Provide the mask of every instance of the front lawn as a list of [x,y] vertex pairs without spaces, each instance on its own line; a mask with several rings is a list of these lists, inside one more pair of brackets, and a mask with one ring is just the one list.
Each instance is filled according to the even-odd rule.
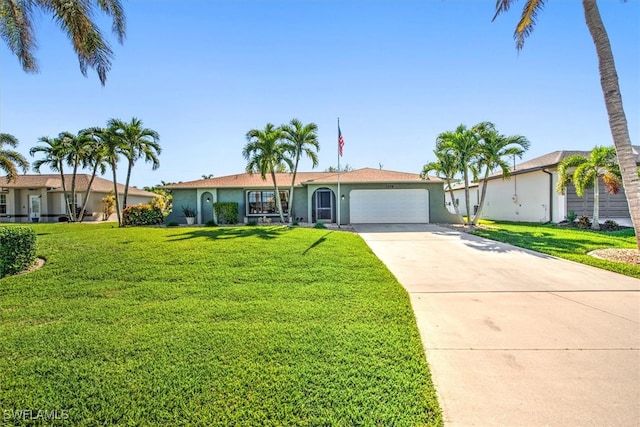
[[596,231],[584,229],[567,228],[551,224],[521,223],[490,221],[484,220],[480,222],[483,227],[475,230],[473,234],[543,253],[624,274],[633,277],[640,278],[640,266],[598,259],[587,254],[592,250],[606,248],[637,248],[633,229],[628,229],[610,232]]
[[38,236],[38,254],[48,259],[45,267],[30,274],[0,279],[0,405],[4,422],[20,424],[24,418],[56,414],[72,425],[284,425],[442,425],[442,421],[408,295],[356,234],[323,230],[270,227],[203,228],[114,228],[109,224],[33,224]]

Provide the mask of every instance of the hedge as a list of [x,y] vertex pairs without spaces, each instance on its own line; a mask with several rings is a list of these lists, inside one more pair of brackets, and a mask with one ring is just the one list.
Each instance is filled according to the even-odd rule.
[[236,224],[238,221],[239,204],[236,202],[218,202],[213,205],[217,219],[219,224]]
[[123,210],[123,224],[135,226],[154,225],[161,224],[164,220],[164,216],[162,210],[156,206],[155,207],[150,204],[138,204],[140,205],[129,206]]
[[36,235],[33,229],[26,227],[0,227],[0,278],[23,271],[35,263],[36,256]]

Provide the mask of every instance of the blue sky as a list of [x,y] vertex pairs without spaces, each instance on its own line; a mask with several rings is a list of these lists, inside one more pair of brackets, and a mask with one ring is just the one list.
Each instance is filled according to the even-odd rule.
[[[124,3],[128,23],[127,40],[120,46],[110,34],[108,20],[103,27],[112,42],[116,57],[104,88],[93,71],[84,79],[69,42],[46,15],[37,17],[39,74],[25,74],[3,44],[0,48],[0,131],[13,134],[20,140],[19,150],[26,156],[39,137],[106,124],[108,119],[139,117],[146,126],[159,132],[163,149],[160,168],[152,172],[150,164],[138,163],[134,170],[131,184],[141,187],[158,183],[199,179],[202,174],[227,175],[244,171],[245,162],[241,154],[247,130],[286,123],[293,118],[318,124],[321,149],[319,171],[337,164],[337,117],[346,142],[342,164],[419,173],[422,165],[434,159],[433,152],[436,136],[461,124],[471,126],[485,119],[494,122],[501,133],[525,135],[533,144],[523,160],[561,149],[589,150],[595,146],[612,144],[599,78],[595,51],[579,1],[549,1],[523,51],[517,53],[512,36],[523,2],[492,23],[494,1],[371,1],[305,0],[153,1],[132,0]],[[632,143],[640,145],[640,1],[605,0],[599,6],[613,47]],[[308,160],[299,169],[311,170]]]

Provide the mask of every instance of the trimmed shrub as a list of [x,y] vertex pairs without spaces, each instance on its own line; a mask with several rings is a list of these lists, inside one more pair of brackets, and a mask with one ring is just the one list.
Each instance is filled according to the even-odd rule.
[[36,235],[33,229],[26,227],[0,227],[0,278],[7,275],[19,273],[34,264],[36,257]]
[[155,207],[150,204],[140,204],[133,206],[129,206],[123,210],[123,224],[126,225],[137,226],[154,225],[161,224],[164,219],[163,211],[156,206]]
[[236,224],[238,221],[239,204],[236,202],[217,202],[213,204],[214,211],[219,224]]
[[167,227],[175,227],[179,226],[179,223],[174,221],[171,221],[166,224]]
[[216,227],[217,225],[215,221],[214,220],[210,220],[205,223],[206,228],[207,227]]
[[321,221],[317,221],[314,225],[314,227],[312,228],[319,229],[325,229],[327,228],[325,224]]

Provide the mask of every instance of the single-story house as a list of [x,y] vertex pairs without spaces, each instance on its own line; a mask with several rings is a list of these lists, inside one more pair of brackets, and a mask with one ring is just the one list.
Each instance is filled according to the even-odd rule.
[[[62,186],[62,180],[59,174],[38,174],[36,175],[19,175],[16,180],[8,182],[6,177],[0,177],[0,222],[59,222],[67,219],[67,213]],[[113,188],[113,182],[99,177],[94,177],[83,221],[110,221],[115,220],[115,214],[109,216],[104,213],[106,205],[102,200]],[[91,176],[87,174],[76,174],[76,208],[80,208],[84,199]],[[150,202],[157,194],[135,188],[130,186],[128,196],[128,205]],[[70,198],[71,174],[65,174],[65,184]],[[121,202],[124,191],[124,185],[118,183],[118,195]]]
[[[517,165],[511,171],[511,177],[504,181],[500,173],[489,177],[485,203],[480,217],[487,219],[530,222],[559,222],[565,219],[568,213],[572,211],[579,215],[593,216],[593,189],[587,190],[582,197],[578,197],[573,185],[568,186],[563,196],[556,191],[558,176],[557,166],[564,159],[575,154],[589,156],[589,151],[563,151],[552,152]],[[600,181],[600,193],[599,214],[601,222],[610,219],[622,225],[632,225],[629,209],[623,188],[616,195],[608,193]],[[474,200],[470,203],[477,204],[482,190],[482,183],[471,190]],[[464,187],[454,190],[455,197],[460,200],[460,209],[464,209]],[[632,146],[637,158],[637,164],[640,164],[640,146]]]
[[[446,223],[455,222],[456,218],[447,211],[444,204],[443,180],[436,178],[424,180],[416,174],[368,168],[339,173],[332,172],[298,172],[294,188],[294,206],[293,217],[301,222],[321,222],[342,224],[359,223],[420,223],[437,222]],[[265,217],[278,221],[278,212],[276,208],[273,185],[269,175],[265,181],[259,174],[240,174],[180,183],[166,186],[173,193],[173,212],[166,218],[167,222],[185,223],[182,208],[189,207],[197,211],[196,223],[203,224],[211,220],[217,221],[212,204],[218,202],[237,202],[239,207],[237,222],[257,221]],[[276,178],[284,211],[289,212],[289,194],[292,175],[288,173],[277,173]]]

